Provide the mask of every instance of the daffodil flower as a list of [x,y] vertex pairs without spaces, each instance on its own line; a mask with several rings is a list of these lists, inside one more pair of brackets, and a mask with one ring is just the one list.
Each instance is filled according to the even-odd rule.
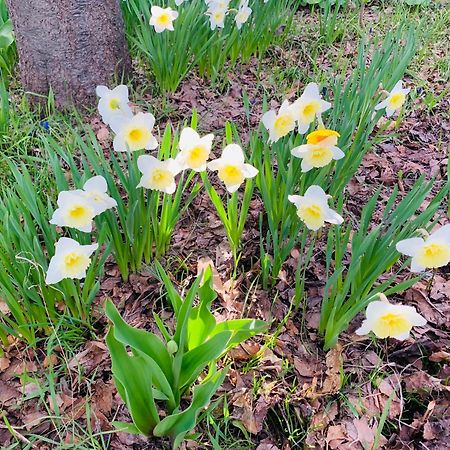
[[117,206],[116,200],[111,197],[107,194],[107,182],[103,176],[95,176],[86,181],[83,187],[83,190],[86,196],[90,201],[95,211],[96,215],[100,214],[109,209]]
[[245,163],[244,154],[242,148],[236,144],[231,144],[226,146],[223,150],[221,157],[208,163],[207,166],[210,170],[217,171],[220,179],[225,185],[228,192],[232,193],[238,190],[238,189],[245,179],[254,177],[258,174],[258,170],[250,164]]
[[52,217],[50,223],[61,227],[65,226],[77,229],[84,232],[92,232],[92,221],[96,214],[96,208],[83,190],[74,190],[72,191],[63,191],[59,193],[57,201],[58,208],[54,212]]
[[208,11],[207,14],[209,15],[210,19],[210,26],[211,30],[215,30],[217,28],[224,28],[225,24],[225,18],[228,10],[213,5]]
[[302,134],[306,133],[316,118],[321,122],[321,114],[326,111],[331,107],[331,103],[323,100],[320,94],[318,85],[315,83],[310,83],[306,86],[302,95],[293,103],[292,107],[298,126],[298,132]]
[[409,337],[411,330],[414,326],[424,326],[427,322],[424,317],[419,314],[414,307],[400,304],[391,304],[383,294],[379,294],[382,300],[376,301],[372,301],[368,306],[366,310],[366,318],[363,322],[361,327],[355,331],[357,335],[366,335],[372,331],[378,338],[384,338],[391,337],[400,340],[404,340]]
[[411,271],[415,273],[422,272],[426,269],[437,268],[445,266],[450,262],[450,224],[442,227],[430,235],[425,239],[421,237],[408,238],[397,243],[396,248],[399,252],[411,257]]
[[128,104],[128,87],[125,85],[121,85],[117,86],[111,90],[107,87],[102,85],[96,87],[96,94],[100,97],[98,105],[98,110],[104,123],[109,125],[114,118],[125,116],[128,117],[132,117],[132,111]]
[[207,164],[211,150],[214,137],[214,134],[209,134],[201,138],[196,131],[189,127],[182,129],[179,143],[180,153],[177,155],[176,160],[180,165],[182,170],[189,169],[199,172],[206,170]]
[[181,171],[181,167],[174,159],[170,158],[164,161],[161,161],[150,155],[143,155],[138,158],[137,164],[142,176],[140,181],[137,187],[143,187],[148,189],[161,191],[170,194],[174,193],[176,189],[175,176]]
[[236,27],[241,30],[242,25],[247,22],[252,12],[252,10],[248,5],[248,0],[241,0],[238,11],[237,12],[235,18]]
[[399,80],[394,87],[385,100],[381,101],[380,103],[375,106],[375,110],[379,110],[385,108],[387,117],[391,117],[394,113],[396,111],[400,110],[404,103],[406,99],[406,95],[410,92],[410,88],[402,88],[403,81]]
[[80,279],[85,278],[87,270],[91,262],[90,256],[98,249],[98,244],[86,245],[81,245],[76,241],[72,239],[63,237],[55,244],[55,254],[50,261],[45,280],[46,284],[55,284],[66,278],[75,279]]
[[278,112],[271,110],[265,113],[262,118],[262,121],[264,125],[269,132],[269,142],[275,143],[281,138],[285,136],[293,130],[295,129],[295,117],[293,109],[288,100],[285,100],[282,104]]
[[130,118],[114,119],[110,125],[113,130],[116,134],[113,143],[114,150],[119,152],[134,151],[143,149],[152,150],[158,146],[158,142],[152,133],[155,119],[152,113],[139,113]]
[[173,22],[178,16],[178,12],[173,10],[170,7],[166,8],[162,8],[158,6],[151,6],[151,12],[150,25],[154,26],[154,28],[157,33],[161,33],[165,30],[174,31]]
[[289,201],[297,207],[297,216],[304,222],[308,229],[315,231],[324,226],[325,222],[336,224],[340,224],[344,221],[342,217],[328,206],[329,195],[327,195],[321,187],[316,185],[312,185],[305,192],[304,196],[294,195],[289,195],[288,197]]
[[296,147],[291,150],[292,155],[299,158],[302,158],[302,165],[301,163],[302,172],[307,172],[313,168],[318,168],[326,166],[333,160],[338,160],[344,157],[345,155],[340,148],[336,146],[338,137],[341,136],[335,130],[320,129],[311,133],[307,137],[307,144]]

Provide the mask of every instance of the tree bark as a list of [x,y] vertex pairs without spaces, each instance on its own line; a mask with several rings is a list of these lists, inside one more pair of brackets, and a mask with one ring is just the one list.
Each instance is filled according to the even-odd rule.
[[14,28],[19,57],[19,64],[22,85],[26,91],[47,96],[51,87],[58,107],[65,107],[74,103],[78,105],[89,105],[95,100],[95,86],[109,83],[115,74],[121,75],[129,71],[130,63],[119,0],[6,0]]

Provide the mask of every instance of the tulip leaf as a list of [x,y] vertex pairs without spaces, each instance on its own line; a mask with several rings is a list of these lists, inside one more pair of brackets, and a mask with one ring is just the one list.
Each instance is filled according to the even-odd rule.
[[207,267],[202,275],[198,275],[203,278],[203,285],[198,289],[199,305],[193,308],[189,317],[188,332],[188,349],[191,350],[203,343],[214,329],[216,325],[216,321],[213,314],[210,312],[211,304],[218,295],[212,287],[212,271],[211,267]]
[[151,381],[151,369],[146,359],[140,356],[130,356],[127,352],[125,346],[114,337],[114,327],[111,327],[106,337],[106,341],[111,355],[112,366],[112,370],[119,393],[130,411],[131,416],[136,427],[141,433],[148,436],[159,422],[159,418],[152,392]]
[[198,415],[201,409],[205,408],[209,403],[213,395],[222,383],[227,371],[226,367],[212,376],[206,381],[201,384],[194,387],[192,402],[189,407],[185,410],[176,414],[171,415],[165,418],[157,425],[153,431],[154,436],[163,436],[168,435],[175,439],[174,448],[176,448],[185,436],[196,424]]
[[226,350],[229,350],[244,341],[257,334],[265,332],[268,327],[265,321],[254,319],[235,319],[218,323],[213,331],[213,335],[217,334],[226,330],[233,332],[233,334],[228,343]]
[[149,356],[161,369],[170,384],[173,382],[171,363],[170,356],[163,342],[154,334],[144,330],[134,328],[125,322],[110,299],[106,303],[106,313],[108,317],[114,325],[114,332],[115,338],[123,344],[128,345],[132,348],[137,350]]
[[219,333],[214,336],[206,342],[195,348],[187,352],[183,357],[180,376],[180,386],[186,387],[191,383],[195,381],[198,376],[208,363],[217,359],[226,349],[229,341],[232,335],[231,331],[226,330]]

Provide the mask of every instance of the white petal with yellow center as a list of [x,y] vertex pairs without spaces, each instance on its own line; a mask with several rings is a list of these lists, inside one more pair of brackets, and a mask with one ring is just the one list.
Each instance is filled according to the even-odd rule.
[[174,31],[173,22],[178,16],[178,12],[173,10],[170,7],[166,8],[162,8],[158,6],[151,6],[151,12],[150,25],[152,25],[157,33],[160,33],[166,30]]
[[62,237],[55,245],[55,253],[50,261],[45,280],[47,284],[55,284],[66,278],[75,279],[80,279],[85,278],[87,270],[91,262],[91,256],[98,248],[98,244],[86,245],[81,245],[76,241],[72,239]]
[[206,164],[210,154],[214,137],[214,134],[209,134],[201,138],[196,131],[189,127],[183,129],[180,138],[180,152],[176,158],[182,169],[191,169],[198,172],[206,170]]
[[331,107],[331,103],[323,100],[319,90],[319,86],[315,83],[309,83],[300,97],[293,103],[292,107],[298,126],[298,130],[301,135],[307,132],[311,124],[317,118],[321,118],[321,114],[326,111]]
[[418,313],[414,307],[398,304],[393,304],[389,303],[386,297],[381,294],[380,297],[383,300],[372,301],[368,306],[366,310],[366,318],[363,322],[360,328],[356,330],[356,334],[361,335],[366,335],[372,331],[378,338],[384,338],[391,337],[399,340],[403,340],[407,339],[413,326],[422,326],[426,324],[426,320]]
[[107,194],[107,182],[103,176],[95,176],[86,181],[83,187],[85,194],[91,203],[95,210],[96,215],[100,214],[109,209],[117,206],[117,202]]
[[111,127],[116,134],[113,143],[114,150],[119,152],[134,151],[145,149],[150,150],[154,149],[159,145],[152,133],[155,120],[154,116],[150,113],[137,113],[134,117],[130,118],[114,119],[111,123]]
[[241,147],[236,144],[230,144],[224,148],[221,157],[213,161],[210,161],[207,165],[210,170],[217,171],[219,177],[224,183],[228,192],[232,193],[235,192],[246,179],[255,177],[258,173],[258,170],[250,164],[245,163],[244,153]]
[[269,142],[274,143],[295,129],[295,116],[292,107],[286,99],[281,106],[278,112],[272,110],[265,113],[262,117],[262,121],[269,134]]
[[381,101],[380,103],[375,106],[375,110],[386,109],[386,113],[387,117],[392,116],[396,111],[400,110],[405,102],[407,94],[410,92],[410,88],[402,89],[403,80],[399,80],[394,87],[385,100]]
[[294,195],[289,195],[288,197],[289,201],[297,207],[297,216],[304,222],[308,229],[315,231],[323,227],[324,223],[340,224],[343,222],[343,218],[335,211],[330,208],[328,204],[329,197],[320,186],[312,185],[305,192],[304,196]]
[[143,155],[138,158],[137,164],[142,176],[140,182],[137,187],[143,187],[148,189],[161,191],[172,195],[176,189],[175,176],[181,171],[181,167],[174,159],[170,158],[164,161],[161,161],[150,155]]
[[92,221],[96,214],[95,208],[90,200],[86,196],[84,191],[80,190],[75,190],[73,191],[63,191],[59,193],[57,203],[58,207],[54,212],[52,217],[50,223],[58,226],[65,227],[65,226],[77,229],[84,232],[92,232]]
[[411,257],[411,272],[421,272],[427,269],[434,269],[445,266],[450,263],[450,225],[445,225],[431,234],[426,239],[418,237],[405,239],[397,243],[396,248],[399,252]]
[[100,97],[98,105],[98,110],[105,124],[110,124],[115,119],[123,117],[131,117],[133,115],[128,103],[128,87],[125,85],[119,85],[111,90],[104,86],[97,86],[96,91],[97,95]]

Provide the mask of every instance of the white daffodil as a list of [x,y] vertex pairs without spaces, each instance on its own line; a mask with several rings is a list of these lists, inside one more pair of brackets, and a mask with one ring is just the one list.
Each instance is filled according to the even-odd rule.
[[302,134],[306,133],[316,118],[321,122],[321,114],[326,111],[331,107],[331,103],[323,100],[319,91],[319,86],[315,83],[310,83],[306,86],[302,95],[293,103],[292,107],[298,126],[298,132]]
[[312,185],[305,192],[304,196],[294,195],[289,195],[288,197],[289,201],[297,207],[297,216],[304,222],[308,229],[315,231],[323,227],[325,222],[328,222],[334,224],[340,224],[344,221],[342,217],[328,206],[328,201],[329,197],[320,186]]
[[335,130],[320,129],[310,133],[307,137],[307,144],[296,147],[291,150],[292,155],[299,158],[302,158],[302,165],[301,163],[302,172],[307,172],[313,168],[318,168],[326,166],[333,160],[339,160],[345,156],[341,149],[336,146],[338,137],[341,136]]
[[177,6],[179,6],[184,3],[185,0],[175,0],[176,7]]
[[98,244],[86,245],[81,245],[76,241],[72,239],[63,237],[55,245],[55,254],[50,261],[45,280],[46,284],[55,284],[66,278],[75,279],[80,279],[85,278],[87,270],[91,262],[90,256],[98,249]]
[[225,147],[220,158],[210,162],[207,165],[210,170],[218,171],[218,176],[225,185],[228,192],[232,193],[236,191],[244,181],[245,179],[254,177],[258,174],[258,170],[250,164],[245,163],[244,154],[242,148],[236,144],[230,144]]
[[166,8],[162,8],[158,6],[151,6],[151,12],[150,25],[154,26],[154,28],[157,33],[161,33],[165,30],[174,31],[173,22],[178,16],[178,12],[173,10],[170,7]]
[[247,22],[252,12],[252,10],[248,5],[248,0],[241,0],[238,10],[235,17],[235,22],[238,29],[241,29],[242,25]]
[[143,175],[137,187],[143,187],[148,189],[161,191],[170,194],[174,193],[176,189],[175,176],[181,171],[181,167],[175,160],[171,158],[165,161],[161,161],[154,157],[149,155],[143,155],[138,158],[137,164],[140,171]]
[[131,151],[131,152],[143,149],[152,150],[158,146],[158,142],[152,133],[155,122],[154,114],[148,113],[139,113],[130,118],[123,118],[119,119],[115,118],[110,125],[116,135],[113,142],[114,151],[122,152]]
[[410,88],[403,89],[402,86],[403,81],[399,80],[389,94],[387,98],[375,106],[375,110],[379,110],[385,108],[387,117],[391,117],[394,113],[396,111],[400,110],[404,103],[406,99],[406,95],[410,92]]
[[426,269],[431,268],[437,268],[445,266],[450,262],[450,224],[442,227],[425,238],[420,237],[408,238],[397,243],[396,248],[399,252],[411,257],[411,271],[415,273],[422,272]]
[[366,309],[366,317],[361,326],[355,333],[359,335],[366,335],[372,331],[378,338],[384,338],[391,337],[400,340],[404,340],[409,337],[411,329],[415,326],[424,326],[427,322],[424,317],[419,314],[414,307],[400,304],[391,304],[383,294],[380,295],[381,300],[371,302]]
[[50,223],[61,227],[65,226],[77,229],[84,232],[92,232],[92,220],[96,215],[96,208],[91,200],[87,196],[83,190],[75,190],[73,191],[63,191],[59,193],[57,203],[58,207],[54,212],[52,217]]
[[214,3],[210,8],[207,13],[209,15],[210,19],[210,26],[211,30],[215,30],[217,28],[224,28],[225,24],[225,20],[227,12],[227,9],[224,9],[215,5]]
[[214,137],[214,134],[209,134],[201,138],[196,131],[189,127],[182,130],[179,143],[180,153],[177,155],[176,160],[180,165],[182,170],[189,169],[199,172],[206,170],[206,164],[210,154]]
[[111,90],[107,87],[102,85],[96,87],[96,94],[100,97],[98,105],[98,110],[105,124],[110,124],[111,120],[115,118],[124,116],[129,117],[133,116],[131,109],[128,104],[129,101],[128,96],[128,87],[125,85],[121,85],[117,86]]
[[285,100],[282,104],[278,112],[271,110],[265,113],[262,117],[262,121],[264,125],[269,132],[269,142],[275,143],[281,138],[285,136],[290,132],[295,129],[295,117],[293,109],[288,100]]
[[95,211],[96,215],[100,214],[109,209],[117,206],[116,200],[111,197],[107,193],[107,182],[103,176],[95,176],[86,181],[83,187],[83,190],[86,196],[90,201]]

